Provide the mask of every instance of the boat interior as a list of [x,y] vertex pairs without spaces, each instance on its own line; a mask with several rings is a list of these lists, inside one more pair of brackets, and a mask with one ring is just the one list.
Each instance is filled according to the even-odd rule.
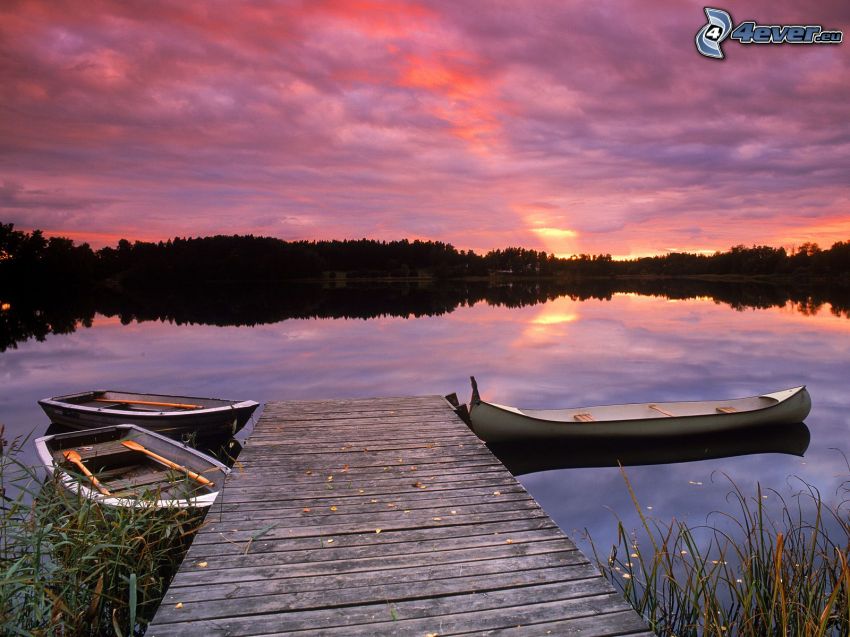
[[111,391],[96,391],[58,397],[54,400],[66,403],[95,408],[158,413],[165,411],[188,411],[226,406],[234,403],[226,400],[184,397]]
[[[84,465],[115,498],[185,499],[197,497],[211,493],[218,489],[214,485],[219,479],[220,471],[214,467],[205,473],[204,468],[189,467],[213,482],[213,486],[203,485],[189,478],[184,472],[170,468],[141,452],[129,449],[122,444],[123,440],[133,438],[124,435],[119,431],[101,433],[96,437],[89,437],[83,441],[76,439],[53,439],[48,443],[50,452],[56,464],[71,474],[80,475],[80,469],[63,455],[65,450],[76,450]],[[156,451],[167,458],[167,451]]]
[[769,407],[778,403],[775,398],[761,396],[719,401],[692,401],[661,403],[642,403],[563,409],[536,410],[532,409],[518,409],[497,405],[501,408],[531,417],[549,420],[569,422],[587,422],[621,420],[643,420],[651,418],[680,417],[715,414],[729,414],[752,411]]

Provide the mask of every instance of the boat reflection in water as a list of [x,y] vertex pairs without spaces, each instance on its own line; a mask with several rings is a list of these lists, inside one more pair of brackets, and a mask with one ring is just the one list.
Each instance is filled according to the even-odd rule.
[[487,445],[512,474],[519,475],[543,471],[571,468],[647,465],[686,462],[763,453],[778,453],[803,456],[810,443],[810,431],[804,423],[785,425],[772,429],[761,426],[737,430],[732,433],[672,436],[662,438],[620,437],[597,440],[531,440],[491,443]]

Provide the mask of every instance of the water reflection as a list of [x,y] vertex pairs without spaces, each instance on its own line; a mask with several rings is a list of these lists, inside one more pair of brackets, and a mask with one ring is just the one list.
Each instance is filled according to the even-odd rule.
[[581,301],[592,299],[607,300],[622,294],[678,300],[707,299],[727,305],[737,310],[783,308],[811,317],[824,310],[833,316],[847,318],[850,314],[850,289],[839,287],[797,287],[752,283],[737,283],[683,279],[657,280],[590,280],[572,281],[503,279],[496,281],[467,281],[437,282],[426,280],[405,283],[289,284],[284,287],[261,285],[199,285],[186,289],[165,287],[153,293],[123,293],[112,291],[89,295],[56,291],[50,294],[4,301],[0,313],[0,353],[30,339],[42,341],[50,334],[72,334],[78,327],[90,327],[96,315],[116,318],[123,324],[149,321],[226,326],[252,326],[275,323],[290,319],[321,318],[360,318],[441,316],[461,307],[485,303],[491,306],[514,308],[543,304],[546,308],[532,322],[527,333],[532,342],[537,334],[546,332],[549,326],[572,322],[579,317],[576,313],[554,307],[547,302],[560,298]]
[[564,441],[553,440],[504,443],[489,443],[488,446],[514,475],[561,469],[669,464],[768,453],[780,453],[803,457],[810,443],[810,430],[802,423],[778,427],[757,427],[710,435],[673,436],[648,440],[639,436],[602,440],[589,439]]

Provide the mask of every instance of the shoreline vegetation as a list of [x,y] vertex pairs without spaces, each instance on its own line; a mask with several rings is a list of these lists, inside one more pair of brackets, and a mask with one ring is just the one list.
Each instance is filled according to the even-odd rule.
[[26,440],[3,441],[3,428],[0,424],[0,635],[76,635],[83,636],[114,635],[125,637],[142,635],[157,609],[166,590],[203,518],[204,512],[181,509],[107,507],[63,488],[56,477],[43,477],[38,469],[24,465],[17,456]]
[[[618,543],[605,561],[592,546],[598,566],[611,583],[648,622],[651,629],[661,637],[804,635],[815,637],[842,637],[850,633],[850,473],[839,487],[837,506],[828,506],[814,487],[800,480],[800,490],[791,498],[784,498],[779,492],[758,486],[755,494],[747,495],[727,477],[732,488],[727,499],[733,510],[715,512],[700,526],[672,519],[669,523],[647,517],[621,465],[620,470],[642,526],[631,531],[618,521]],[[778,502],[778,510],[767,510],[766,499]]]

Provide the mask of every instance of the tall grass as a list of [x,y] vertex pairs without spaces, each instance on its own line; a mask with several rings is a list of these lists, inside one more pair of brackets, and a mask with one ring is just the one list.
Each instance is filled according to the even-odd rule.
[[717,512],[707,525],[693,526],[678,521],[662,522],[646,518],[626,474],[621,471],[642,526],[635,532],[629,532],[620,521],[618,525],[618,542],[606,561],[597,560],[606,575],[659,636],[739,636],[752,637],[797,635],[846,637],[850,632],[850,568],[847,561],[850,548],[850,517],[847,510],[850,480],[841,484],[840,503],[834,507],[827,506],[815,488],[802,482],[802,489],[790,502],[775,491],[769,492],[779,500],[779,513],[770,513],[765,504],[765,494],[759,485],[756,494],[749,498],[730,479],[732,511]]
[[200,522],[201,514],[186,509],[128,508],[105,507],[61,488],[55,478],[44,479],[18,459],[22,441],[4,442],[0,425],[0,606],[0,635],[130,635],[143,633],[188,545],[188,541]]

